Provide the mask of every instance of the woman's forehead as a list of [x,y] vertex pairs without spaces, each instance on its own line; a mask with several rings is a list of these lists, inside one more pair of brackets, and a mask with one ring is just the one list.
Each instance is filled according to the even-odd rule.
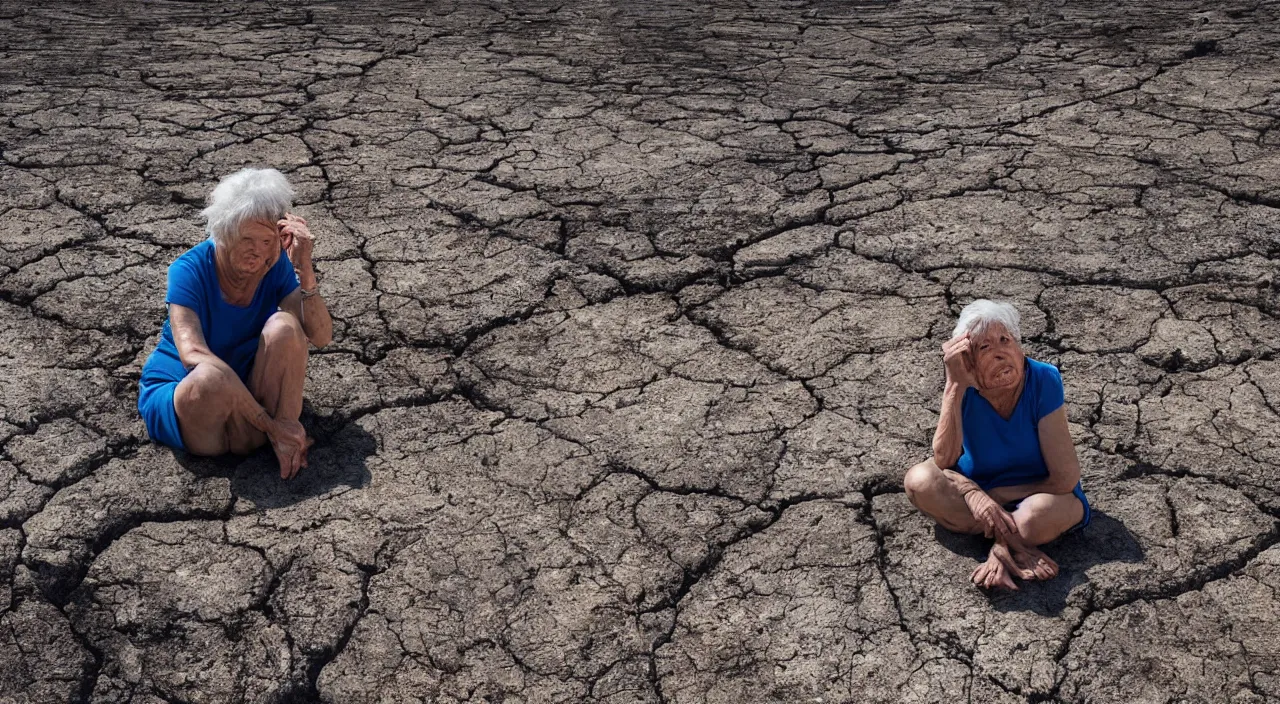
[[279,235],[279,230],[275,222],[263,219],[251,219],[243,222],[239,229],[239,237],[260,237],[266,235]]
[[991,322],[982,330],[975,330],[971,335],[971,340],[976,343],[998,340],[1000,336],[1011,337],[1007,329],[1002,323],[996,322]]

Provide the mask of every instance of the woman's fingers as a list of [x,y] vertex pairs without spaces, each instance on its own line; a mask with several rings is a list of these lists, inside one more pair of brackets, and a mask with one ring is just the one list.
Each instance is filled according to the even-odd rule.
[[1011,533],[1016,533],[1016,526],[1009,515],[993,503],[988,510],[987,519],[992,525],[997,534],[1002,538],[1007,536]]
[[290,228],[282,228],[281,232],[283,236],[300,239],[313,240],[315,236],[306,229],[289,227]]
[[1019,535],[1018,527],[1015,519],[1006,511],[1000,508],[1000,517],[1002,521],[1008,528],[1007,534]]
[[959,345],[963,344],[968,345],[968,334],[965,333],[961,335],[946,341],[943,344],[943,348],[944,356],[949,357],[952,355]]
[[277,458],[280,465],[280,474],[281,478],[287,480],[291,478],[294,472],[293,467],[293,453],[289,447],[281,448],[277,451]]
[[308,461],[309,451],[316,441],[308,435],[306,441],[301,450],[300,468],[308,467]]
[[988,512],[983,512],[977,516],[983,526],[983,533],[985,538],[992,539],[997,535],[995,524]]

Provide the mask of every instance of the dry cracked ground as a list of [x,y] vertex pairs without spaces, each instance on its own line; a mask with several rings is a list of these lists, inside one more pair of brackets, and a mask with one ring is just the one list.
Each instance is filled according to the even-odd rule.
[[[9,3],[0,8],[0,695],[2,703],[441,702],[1259,702],[1280,700],[1280,180],[1280,9],[1270,2],[1207,2],[598,2],[388,4]],[[246,164],[286,170],[317,236],[322,285],[336,318],[336,343],[311,357],[305,422],[320,441],[303,476],[282,484],[268,455],[200,461],[150,444],[135,410],[138,372],[162,325],[166,265],[202,238],[197,212],[216,179]],[[939,348],[961,306],[977,297],[1006,297],[1022,309],[1028,354],[1060,366],[1095,523],[1050,547],[1063,576],[1013,594],[984,595],[965,582],[984,544],[938,532],[909,507],[899,485],[906,467],[928,456],[942,382]]]

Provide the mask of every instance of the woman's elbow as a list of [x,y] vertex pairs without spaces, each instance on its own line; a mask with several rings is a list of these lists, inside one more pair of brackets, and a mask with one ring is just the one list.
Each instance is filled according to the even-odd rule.
[[1072,493],[1075,487],[1080,481],[1080,471],[1078,466],[1054,474],[1050,493],[1057,494],[1067,494]]
[[207,359],[207,351],[202,349],[181,344],[177,344],[177,348],[179,360],[185,368],[189,371],[195,368],[198,364]]

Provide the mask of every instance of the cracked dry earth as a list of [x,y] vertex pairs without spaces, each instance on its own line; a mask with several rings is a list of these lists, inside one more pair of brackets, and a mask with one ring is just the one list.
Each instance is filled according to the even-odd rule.
[[[5,702],[934,702],[1259,702],[1280,700],[1280,238],[1280,132],[1280,9],[1265,3],[734,2],[566,2],[385,4],[14,3],[0,9],[0,701]],[[149,444],[135,409],[138,373],[162,325],[166,265],[202,238],[196,212],[218,178],[244,165],[274,165],[290,175],[313,230],[337,339],[310,361],[305,422],[319,438],[308,471],[282,484],[270,456],[202,461]],[[908,505],[899,486],[906,467],[928,456],[942,382],[939,348],[962,305],[977,297],[1007,297],[1022,309],[1028,354],[1060,366],[1095,523],[1050,547],[1063,575],[1015,594],[983,595],[965,582],[984,544],[938,532]]]

